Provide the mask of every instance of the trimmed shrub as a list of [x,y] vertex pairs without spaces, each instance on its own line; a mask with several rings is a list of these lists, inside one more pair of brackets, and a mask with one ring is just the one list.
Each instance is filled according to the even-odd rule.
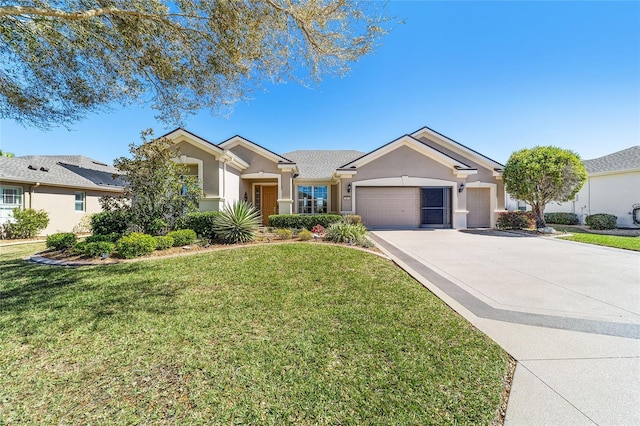
[[580,222],[577,214],[573,213],[556,212],[554,213],[545,213],[544,216],[545,222],[550,224],[571,225],[578,225]]
[[181,230],[173,231],[168,233],[167,236],[173,238],[173,246],[178,247],[187,245],[192,244],[196,241],[197,236],[195,231],[191,229],[183,229]]
[[346,214],[348,215],[344,215],[343,218],[344,222],[350,224],[361,224],[362,222],[361,216],[360,215],[350,214]]
[[198,236],[205,238],[214,239],[215,235],[213,230],[215,225],[215,220],[223,213],[219,211],[208,211],[204,212],[196,212],[187,214],[180,222],[178,229],[190,229],[195,231]]
[[75,243],[71,250],[70,250],[72,254],[79,255],[83,255],[84,253],[85,247],[87,243],[85,242],[87,241],[82,241]]
[[131,221],[132,215],[128,210],[116,210],[114,211],[105,211],[92,215],[90,221],[93,234],[105,235],[114,234],[122,235],[126,233],[128,227]]
[[499,229],[516,229],[516,230],[528,228],[533,228],[535,225],[535,216],[533,212],[513,211],[509,211],[500,213],[499,214],[496,223],[496,227]]
[[260,212],[252,205],[244,201],[240,201],[231,205],[225,206],[224,210],[220,216],[215,221],[214,232],[218,241],[227,244],[245,243],[255,240],[255,235],[260,225]]
[[121,235],[116,233],[106,235],[96,234],[86,237],[85,241],[86,243],[99,242],[110,242],[115,243],[120,239]]
[[12,213],[12,218],[11,222],[5,225],[5,232],[8,238],[25,239],[34,237],[44,229],[46,228],[49,223],[49,215],[43,210],[13,208]]
[[362,224],[351,224],[343,222],[339,222],[331,225],[327,228],[325,238],[330,241],[344,243],[356,243],[365,237],[367,230]]
[[147,234],[137,233],[131,233],[131,234],[123,237],[118,240],[116,247],[119,256],[125,258],[133,258],[152,253],[156,247],[156,241],[153,236]]
[[165,250],[170,248],[174,246],[174,242],[175,242],[174,238],[168,235],[164,236],[156,236],[154,237],[156,242],[156,250]]
[[293,232],[289,229],[278,229],[276,232],[276,237],[281,240],[287,240],[292,238],[293,236]]
[[277,228],[300,229],[306,229],[311,230],[314,226],[319,224],[326,228],[332,224],[332,223],[341,222],[343,218],[339,215],[333,214],[288,214],[286,215],[273,215],[269,216],[269,226]]
[[304,229],[305,230],[301,230],[297,235],[300,240],[305,241],[311,240],[313,238],[313,234],[311,231]]
[[109,255],[114,252],[115,248],[115,244],[111,242],[105,241],[97,241],[93,242],[85,243],[84,254],[89,257],[95,258],[102,257],[104,254]]
[[590,215],[585,218],[586,225],[592,229],[599,230],[608,230],[616,228],[617,221],[617,217],[614,215],[602,213]]
[[68,249],[74,246],[77,242],[77,238],[75,234],[71,233],[57,233],[48,236],[45,244],[47,248],[52,248],[58,250]]

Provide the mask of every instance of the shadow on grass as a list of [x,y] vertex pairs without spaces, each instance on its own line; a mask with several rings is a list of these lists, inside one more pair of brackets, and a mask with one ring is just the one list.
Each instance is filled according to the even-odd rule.
[[182,286],[168,281],[160,274],[141,264],[132,264],[74,268],[37,265],[18,259],[0,262],[0,326],[13,328],[18,333],[29,334],[45,328],[55,321],[63,323],[65,329],[80,327],[96,328],[106,318],[120,317],[124,321],[128,316],[143,312],[157,314],[175,310],[175,298]]

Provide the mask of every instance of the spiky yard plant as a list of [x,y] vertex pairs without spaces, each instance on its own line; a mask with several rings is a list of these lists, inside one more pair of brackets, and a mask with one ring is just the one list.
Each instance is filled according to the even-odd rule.
[[213,228],[217,239],[226,244],[246,243],[254,240],[256,232],[260,224],[260,213],[255,207],[248,203],[243,201],[239,201],[231,205],[226,205],[221,215],[216,217]]

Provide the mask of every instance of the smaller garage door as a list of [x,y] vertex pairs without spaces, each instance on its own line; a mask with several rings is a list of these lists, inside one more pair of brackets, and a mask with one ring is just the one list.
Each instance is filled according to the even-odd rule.
[[489,188],[469,188],[467,191],[467,209],[469,213],[467,215],[467,227],[472,228],[487,228],[491,226],[490,221],[491,214],[490,207],[490,192]]
[[364,225],[370,228],[383,227],[414,227],[416,228],[420,226],[420,195],[419,188],[409,187],[358,187],[356,194],[356,213],[361,215]]

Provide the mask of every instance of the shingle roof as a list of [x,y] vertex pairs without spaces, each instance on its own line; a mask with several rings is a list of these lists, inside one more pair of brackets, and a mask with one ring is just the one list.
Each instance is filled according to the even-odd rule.
[[[112,167],[83,156],[27,156],[10,158],[0,156],[0,181],[6,181],[48,184],[82,188],[89,188],[100,189],[121,187],[121,181],[108,182],[107,176],[112,174],[116,169]],[[90,179],[73,171],[85,171],[92,170],[100,175],[100,179]],[[55,161],[63,159],[87,166],[91,164],[95,167],[87,168],[74,165],[65,165]]]
[[640,169],[640,145],[638,145],[599,158],[583,161],[588,173],[600,173],[618,171],[637,169]]
[[51,164],[62,163],[84,168],[85,169],[98,170],[108,172],[114,174],[118,173],[117,169],[112,166],[88,157],[80,155],[28,155],[26,156],[22,156],[16,157],[34,162],[35,163]]
[[355,150],[297,150],[281,155],[297,163],[300,170],[299,179],[329,179],[338,167],[355,159],[361,157],[365,153]]

